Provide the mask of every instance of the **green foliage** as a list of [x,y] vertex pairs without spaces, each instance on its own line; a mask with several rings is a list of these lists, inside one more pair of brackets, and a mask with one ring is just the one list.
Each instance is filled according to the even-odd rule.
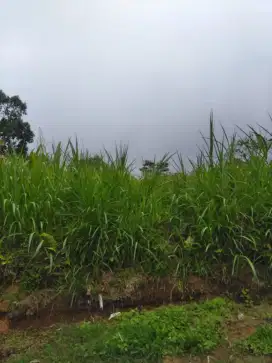
[[161,308],[151,312],[147,312],[143,314],[133,313],[124,314],[115,332],[105,343],[105,347],[103,352],[108,358],[118,356],[128,356],[135,359],[146,358],[147,360],[156,362],[164,356],[176,356],[188,353],[194,354],[205,353],[210,351],[218,345],[221,339],[220,328],[222,322],[228,310],[227,303],[221,299],[217,299],[200,305],[194,304],[188,307],[174,306],[166,308]]
[[211,117],[210,128],[210,139],[200,155],[197,163],[192,163],[193,169],[190,173],[181,172],[174,175],[151,174],[148,178],[137,179],[130,173],[131,167],[128,163],[128,151],[126,147],[116,148],[115,155],[106,154],[105,158],[83,154],[79,150],[78,145],[71,142],[63,149],[61,143],[55,146],[52,153],[47,153],[42,144],[25,159],[15,154],[0,161],[0,225],[1,231],[0,278],[7,280],[18,278],[24,279],[33,274],[30,286],[39,286],[64,283],[74,289],[90,275],[97,276],[104,271],[126,268],[140,268],[147,274],[166,275],[175,274],[184,278],[189,274],[208,275],[220,266],[229,273],[237,274],[246,266],[257,279],[261,273],[263,279],[271,279],[272,257],[271,247],[272,201],[272,165],[262,154],[254,153],[246,162],[236,158],[236,138],[227,138],[226,134],[220,143],[216,138]]
[[165,174],[169,173],[169,162],[171,158],[172,157],[167,154],[165,154],[161,160],[157,162],[156,162],[155,158],[152,162],[152,160],[145,160],[143,161],[143,165],[140,169],[141,173],[142,171],[143,176],[149,176],[153,174]]
[[249,132],[247,133],[241,129],[243,137],[237,141],[237,147],[236,152],[238,157],[243,161],[247,161],[254,156],[258,156],[267,161],[271,155],[272,141],[272,135],[269,131],[262,127],[261,126],[261,130],[265,133],[255,130],[253,127],[249,127]]
[[124,313],[110,324],[104,323],[84,323],[77,326],[71,325],[60,330],[52,337],[51,342],[38,352],[35,351],[35,347],[23,357],[16,358],[12,361],[22,363],[37,359],[44,362],[84,362],[88,361],[103,362],[160,362],[165,355],[172,356],[185,353],[193,354],[210,352],[220,343],[222,336],[222,323],[229,313],[228,303],[219,298],[199,305],[195,304],[184,306],[170,306],[161,308],[148,312],[139,313],[135,311]]
[[29,123],[23,121],[23,116],[27,114],[27,106],[25,102],[24,104],[18,96],[14,96],[10,97],[5,94],[1,89],[0,91],[0,130],[1,150],[1,154],[11,153],[14,152],[26,155],[28,150],[28,143],[33,142],[34,134],[31,129]]
[[240,348],[241,348],[246,352],[250,354],[259,355],[267,355],[272,354],[272,324],[270,323],[258,327],[255,333],[245,340],[239,343]]

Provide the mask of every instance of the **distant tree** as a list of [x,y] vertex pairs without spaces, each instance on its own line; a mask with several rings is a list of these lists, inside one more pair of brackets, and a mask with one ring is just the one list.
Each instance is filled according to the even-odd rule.
[[18,95],[9,97],[1,89],[0,91],[0,154],[5,154],[13,152],[20,153],[26,156],[28,149],[28,144],[33,142],[34,136],[29,123],[23,121],[23,116],[27,114],[27,107],[26,103],[22,102]]
[[166,154],[161,160],[157,162],[154,160],[145,160],[143,161],[143,165],[140,169],[143,175],[151,174],[155,173],[156,174],[165,174],[169,173],[169,158]]

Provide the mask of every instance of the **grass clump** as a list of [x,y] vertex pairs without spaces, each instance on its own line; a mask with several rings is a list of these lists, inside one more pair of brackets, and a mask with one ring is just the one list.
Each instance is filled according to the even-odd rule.
[[219,298],[214,300],[200,304],[193,304],[186,306],[175,306],[163,307],[153,311],[140,313],[134,311],[123,314],[111,324],[105,323],[97,323],[93,324],[87,323],[75,326],[65,327],[56,333],[51,342],[45,345],[42,350],[37,351],[33,350],[21,357],[16,357],[12,362],[20,363],[28,362],[34,359],[38,359],[43,362],[84,362],[88,359],[97,362],[157,362],[162,361],[164,356],[176,356],[188,353],[193,354],[200,354],[209,352],[221,342],[222,334],[222,325],[229,312],[229,306],[227,302]]

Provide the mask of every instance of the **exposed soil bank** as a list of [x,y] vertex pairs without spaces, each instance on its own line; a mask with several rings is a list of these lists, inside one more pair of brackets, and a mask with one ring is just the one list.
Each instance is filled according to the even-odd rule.
[[[240,279],[232,279],[232,281],[224,282],[220,279],[213,279],[191,276],[185,281],[171,277],[156,278],[123,270],[120,274],[106,273],[98,284],[92,282],[72,301],[71,294],[58,293],[53,290],[42,290],[30,294],[22,293],[18,285],[8,286],[0,296],[0,332],[6,332],[10,328],[14,329],[41,328],[57,323],[66,323],[88,319],[94,316],[99,317],[108,316],[113,312],[129,308],[154,307],[160,305],[172,303],[184,303],[192,301],[199,301],[219,296],[227,296],[239,302],[249,304],[257,304],[264,298],[272,301],[272,288],[255,282],[249,274]],[[103,311],[99,305],[99,293],[103,298]]]

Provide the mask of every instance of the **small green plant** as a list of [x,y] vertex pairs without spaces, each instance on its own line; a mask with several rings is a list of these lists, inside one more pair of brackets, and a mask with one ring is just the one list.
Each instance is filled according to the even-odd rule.
[[261,326],[257,328],[256,332],[244,341],[238,343],[238,345],[241,349],[249,354],[260,355],[267,355],[272,354],[272,325],[268,323]]
[[249,289],[245,288],[243,288],[241,292],[241,297],[246,307],[251,307],[253,305],[253,301],[250,295],[250,293]]

